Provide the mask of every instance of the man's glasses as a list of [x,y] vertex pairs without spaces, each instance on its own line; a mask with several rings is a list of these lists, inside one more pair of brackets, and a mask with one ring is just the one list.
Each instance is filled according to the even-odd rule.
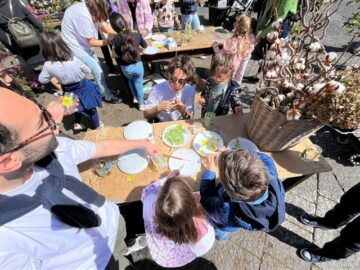
[[44,133],[46,131],[50,129],[51,131],[55,131],[60,125],[61,124],[57,124],[48,110],[40,104],[37,104],[41,110],[43,119],[48,123],[48,126],[43,128],[37,132],[37,133],[20,143],[16,145],[12,148],[4,153],[2,154],[14,152],[20,149],[25,146],[31,142],[40,135]]
[[171,77],[169,78],[171,79],[169,79],[171,83],[175,84],[177,83],[181,85],[185,85],[187,82],[187,80],[185,79],[179,79]]

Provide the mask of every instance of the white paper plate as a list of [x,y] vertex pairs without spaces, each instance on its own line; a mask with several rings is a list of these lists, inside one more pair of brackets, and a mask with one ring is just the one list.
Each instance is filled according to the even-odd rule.
[[169,168],[171,171],[176,170],[180,170],[180,175],[183,176],[192,176],[196,174],[201,168],[201,159],[200,157],[194,150],[190,149],[179,149],[177,150],[171,154],[172,156],[182,158],[187,160],[185,161],[172,158],[169,158]]
[[151,46],[148,46],[144,51],[145,54],[149,55],[153,55],[159,52],[159,48]]
[[182,144],[177,144],[179,145],[173,144],[166,139],[165,136],[166,133],[169,132],[170,129],[174,128],[180,124],[175,124],[177,125],[173,125],[166,128],[164,130],[162,133],[162,139],[165,144],[171,147],[181,147],[185,145],[189,142],[191,138],[191,134],[189,130],[185,127],[181,125],[180,125],[185,131],[186,132],[182,135],[184,136],[184,140]]
[[149,158],[145,151],[142,149],[137,148],[139,149],[134,149],[123,154],[118,158],[118,166],[121,171],[127,174],[134,174],[138,173],[142,171],[148,166],[149,162]]
[[166,44],[165,41],[153,41],[152,44],[153,48],[154,47],[160,48],[165,47]]
[[208,155],[217,153],[216,149],[223,147],[224,145],[222,137],[218,134],[214,132],[210,131],[205,131],[205,132],[197,134],[193,141],[193,147],[197,153],[198,152],[201,156],[208,156]]
[[241,149],[247,150],[251,152],[259,152],[259,150],[257,146],[251,141],[245,138],[239,137],[237,137],[233,139],[228,143],[228,147],[232,150],[235,151]]
[[142,120],[138,120],[131,123],[124,129],[124,138],[130,140],[135,140],[146,139],[152,136],[152,125],[147,122]]
[[155,34],[154,36],[153,34],[151,38],[155,41],[162,41],[166,40],[166,36],[162,34]]
[[152,33],[151,32],[146,36],[144,38],[145,40],[150,39],[152,37]]

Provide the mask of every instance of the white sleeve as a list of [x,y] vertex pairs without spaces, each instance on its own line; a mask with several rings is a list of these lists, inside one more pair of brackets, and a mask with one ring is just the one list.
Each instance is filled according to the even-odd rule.
[[41,84],[45,84],[49,83],[50,79],[51,79],[51,75],[48,70],[47,67],[46,63],[45,63],[41,72],[38,79]]
[[184,103],[186,107],[186,111],[191,112],[195,111],[194,110],[194,106],[195,92],[195,88],[194,90],[193,86],[189,86],[189,88],[186,94],[186,96],[184,96]]
[[94,33],[94,28],[96,28],[96,26],[92,20],[92,19],[85,15],[82,15],[75,19],[74,24],[74,28],[75,28],[78,35],[83,38],[88,39],[95,38],[96,35],[97,37],[97,33]]
[[24,270],[34,270],[41,269],[41,261],[39,260],[34,261],[29,257],[25,254],[19,252],[9,251],[3,251],[5,252],[0,252],[0,269],[5,270],[19,269]]
[[153,107],[159,104],[160,103],[160,99],[158,93],[158,88],[155,86],[151,91],[146,101],[145,102],[145,109],[148,109]]
[[73,140],[68,138],[62,137],[58,137],[57,139],[59,143],[59,145],[55,151],[57,155],[67,155],[69,160],[73,160],[73,162],[77,165],[90,159],[95,155],[96,151],[96,146],[93,142],[80,140]]
[[91,70],[86,64],[76,57],[74,57],[74,58],[76,62],[80,67],[81,71],[85,74],[90,74],[91,72]]

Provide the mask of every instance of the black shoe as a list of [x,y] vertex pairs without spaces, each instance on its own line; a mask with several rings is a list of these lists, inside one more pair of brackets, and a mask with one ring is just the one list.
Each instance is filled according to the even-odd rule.
[[122,103],[122,99],[117,97],[113,95],[110,99],[108,99],[104,97],[103,96],[103,101],[109,103],[115,104],[119,104]]
[[327,230],[332,228],[326,226],[326,225],[321,224],[320,218],[318,217],[313,216],[309,214],[305,213],[306,214],[302,214],[299,218],[299,221],[304,224],[308,226],[313,226],[311,227],[319,228]]
[[320,255],[321,251],[322,250],[318,248],[316,249],[312,249],[304,248],[300,250],[298,250],[298,255],[304,260],[308,262],[315,263],[330,261],[334,259],[330,258]]

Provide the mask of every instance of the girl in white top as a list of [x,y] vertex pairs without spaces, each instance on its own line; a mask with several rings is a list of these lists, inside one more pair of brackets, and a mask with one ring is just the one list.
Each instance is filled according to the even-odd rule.
[[74,130],[80,130],[84,128],[79,124],[81,115],[80,113],[88,117],[92,120],[93,126],[92,128],[97,129],[101,127],[99,118],[96,107],[102,107],[101,93],[98,86],[84,76],[92,71],[84,63],[74,56],[72,54],[69,48],[62,39],[59,33],[55,32],[44,32],[41,38],[42,52],[43,56],[46,61],[39,77],[39,81],[44,84],[48,83],[51,78],[56,78],[61,85],[64,92],[74,92],[79,98],[79,106],[77,107],[78,111],[75,116]]

